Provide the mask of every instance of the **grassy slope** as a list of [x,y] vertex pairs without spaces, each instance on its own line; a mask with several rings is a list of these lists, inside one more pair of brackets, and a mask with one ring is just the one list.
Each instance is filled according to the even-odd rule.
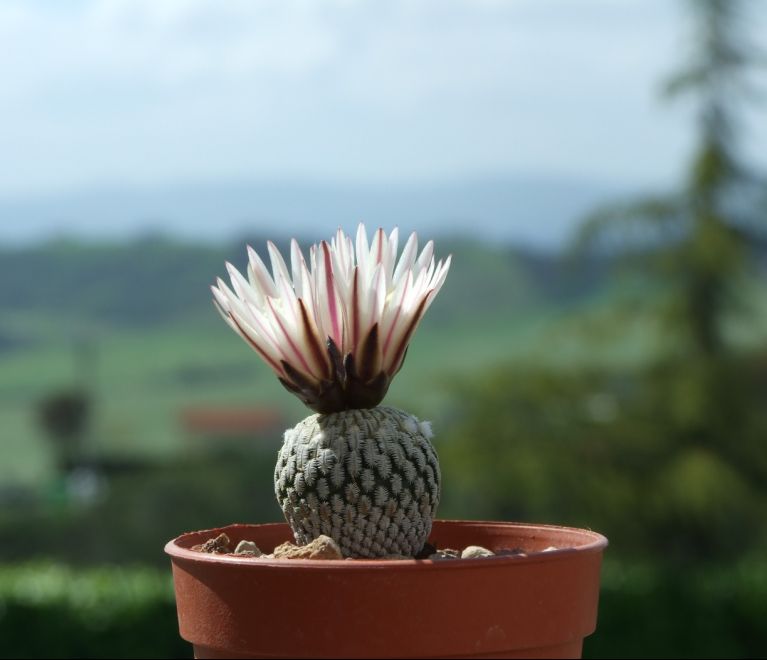
[[[178,422],[178,412],[183,407],[196,404],[253,405],[275,407],[283,411],[287,424],[304,416],[304,409],[292,396],[288,395],[254,353],[223,325],[208,328],[178,326],[112,334],[100,341],[97,383],[98,411],[91,440],[102,451],[163,455],[185,450],[186,442]],[[45,440],[37,428],[33,404],[54,388],[67,385],[73,380],[74,360],[68,345],[59,343],[40,349],[16,352],[0,359],[0,426],[2,431],[0,481],[35,482],[51,473]],[[521,344],[513,338],[524,332],[527,321],[501,318],[487,319],[472,333],[472,320],[427,328],[416,338],[404,369],[392,387],[387,401],[434,417],[437,407],[444,402],[443,391],[433,385],[442,371],[452,375],[493,363],[501,355],[510,357]]]
[[[98,408],[91,441],[101,451],[166,456],[185,451],[187,443],[178,423],[178,410],[193,404],[255,405],[280,408],[288,425],[304,416],[306,411],[295,398],[287,394],[253,352],[221,323],[215,327],[185,325],[113,333],[100,340],[96,384]],[[386,402],[436,420],[450,403],[450,383],[475,370],[520,361],[578,364],[586,355],[566,328],[575,322],[568,313],[542,307],[517,314],[502,310],[495,314],[473,315],[440,323],[425,324],[412,343],[405,366],[390,389]],[[70,345],[60,342],[42,348],[0,357],[0,426],[3,430],[0,467],[0,481],[37,482],[49,475],[51,467],[45,440],[36,425],[33,405],[52,389],[72,383],[75,367]]]

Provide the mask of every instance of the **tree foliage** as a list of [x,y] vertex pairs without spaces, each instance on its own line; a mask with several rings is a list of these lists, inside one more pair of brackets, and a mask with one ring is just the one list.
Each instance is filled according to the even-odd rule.
[[683,183],[678,191],[611,205],[597,211],[585,221],[576,240],[577,246],[633,253],[635,262],[659,276],[672,291],[665,314],[669,330],[678,335],[690,358],[711,359],[727,350],[724,324],[727,314],[736,307],[738,286],[748,263],[751,242],[764,232],[765,209],[755,202],[764,191],[764,182],[740,156],[741,112],[754,99],[750,73],[761,62],[758,49],[745,34],[748,4],[742,0],[696,0],[688,3],[694,27],[690,61],[670,78],[665,87],[667,97],[691,96],[697,107],[697,143]]
[[[680,189],[604,207],[587,219],[577,239],[580,249],[623,254],[627,266],[650,275],[664,294],[645,296],[669,338],[643,365],[630,369],[558,370],[501,368],[461,387],[454,425],[444,451],[445,482],[461,484],[448,501],[458,515],[479,511],[482,516],[594,526],[613,540],[612,551],[623,557],[640,555],[683,565],[696,561],[709,563],[742,555],[763,556],[767,548],[767,358],[767,345],[746,349],[731,339],[730,327],[749,319],[738,307],[740,291],[758,269],[750,243],[756,232],[764,232],[764,216],[756,201],[764,185],[740,155],[741,113],[750,99],[750,74],[759,54],[746,35],[749,5],[744,1],[700,0],[688,4],[695,29],[690,62],[669,80],[667,94],[692,96],[697,108],[697,143]],[[629,328],[625,318],[613,324],[617,334]],[[599,339],[583,336],[586,346]]]

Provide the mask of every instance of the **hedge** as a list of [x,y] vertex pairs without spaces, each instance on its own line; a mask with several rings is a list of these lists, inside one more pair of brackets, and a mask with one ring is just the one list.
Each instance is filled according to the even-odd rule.
[[[179,637],[170,572],[147,568],[108,567],[75,569],[50,562],[0,566],[0,657],[37,658],[191,658],[191,647]],[[767,645],[767,562],[755,561],[730,566],[682,567],[608,562],[604,565],[598,631],[585,642],[584,657],[762,657]]]
[[113,567],[77,569],[49,563],[0,566],[0,656],[17,658],[178,658],[191,657],[191,647],[179,637],[171,575],[154,569]]

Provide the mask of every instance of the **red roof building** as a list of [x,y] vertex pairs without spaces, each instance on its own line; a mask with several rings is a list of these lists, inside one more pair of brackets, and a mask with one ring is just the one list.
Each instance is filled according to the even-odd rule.
[[246,437],[251,438],[281,429],[283,422],[282,416],[277,410],[265,408],[212,406],[196,406],[183,409],[180,413],[180,421],[183,429],[190,434],[217,437]]

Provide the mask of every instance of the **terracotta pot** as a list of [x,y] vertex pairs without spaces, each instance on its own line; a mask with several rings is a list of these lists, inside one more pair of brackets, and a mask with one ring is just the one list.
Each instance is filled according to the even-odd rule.
[[405,658],[447,657],[580,658],[583,638],[595,631],[601,559],[608,540],[596,533],[572,528],[492,522],[435,521],[430,539],[440,548],[462,548],[475,544],[495,550],[520,547],[531,553],[552,546],[564,549],[528,555],[459,560],[356,560],[352,561],[260,560],[200,553],[189,549],[224,531],[235,544],[243,539],[255,541],[265,553],[293,537],[286,524],[240,525],[184,534],[166,545],[166,553],[171,554],[181,636],[193,644],[196,658],[356,657]]

